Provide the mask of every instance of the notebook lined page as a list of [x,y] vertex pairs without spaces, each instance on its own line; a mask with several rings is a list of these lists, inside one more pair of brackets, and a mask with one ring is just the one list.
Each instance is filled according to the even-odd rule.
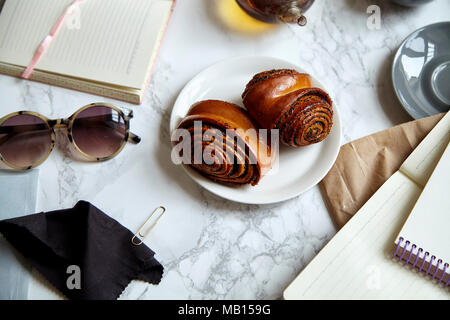
[[417,185],[401,173],[397,171],[360,210],[319,253],[313,261],[302,271],[298,277],[284,292],[285,299],[311,299],[318,298],[323,299],[372,298],[391,299],[450,299],[449,291],[436,285],[431,281],[418,274],[392,259],[394,239],[407,217],[421,191]]
[[0,61],[23,66],[28,65],[40,43],[50,31],[52,27],[64,10],[71,2],[71,0],[15,0],[11,1],[7,0],[0,14]]
[[[171,9],[172,0],[85,0],[68,16],[47,51],[38,63],[35,69],[101,82],[107,82],[115,85],[140,89],[143,85],[149,73],[150,64],[156,54],[163,28]],[[72,1],[68,0],[8,0],[0,17],[0,52],[0,61],[25,66],[30,62],[34,52],[58,18]]]

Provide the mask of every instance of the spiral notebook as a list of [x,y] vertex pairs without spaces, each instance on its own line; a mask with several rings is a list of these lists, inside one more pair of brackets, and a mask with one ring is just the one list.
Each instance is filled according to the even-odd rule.
[[450,284],[450,271],[449,267],[450,259],[450,153],[450,144],[449,144],[428,181],[406,222],[396,239],[396,249],[394,255],[420,272],[424,273],[440,283]]
[[[151,70],[157,55],[160,43],[167,25],[175,0],[83,0],[64,18],[63,23],[51,43],[37,63],[30,77],[33,80],[109,97],[134,103],[141,102],[151,74]],[[0,73],[19,77],[31,62],[35,53],[54,25],[74,0],[0,0]]]
[[[334,237],[288,287],[284,292],[284,299],[450,299],[450,286],[445,286],[446,275],[439,284],[440,275],[433,278],[432,268],[427,276],[426,268],[414,268],[403,260],[394,257],[395,247],[394,243],[403,227],[409,231],[401,234],[405,238],[410,237],[409,242],[417,242],[416,246],[430,246],[424,249],[438,256],[441,248],[444,252],[442,260],[450,251],[448,240],[443,243],[437,238],[438,246],[434,246],[434,242],[418,243],[423,239],[432,239],[434,231],[423,233],[415,232],[410,234],[409,226],[419,224],[428,228],[433,225],[421,223],[412,211],[431,175],[450,140],[450,112],[448,112],[411,154],[397,172],[393,174],[345,226]],[[448,217],[443,221],[438,219],[442,224],[439,230],[448,237],[449,223]],[[405,223],[409,216],[417,222]],[[447,268],[446,273],[450,273]]]

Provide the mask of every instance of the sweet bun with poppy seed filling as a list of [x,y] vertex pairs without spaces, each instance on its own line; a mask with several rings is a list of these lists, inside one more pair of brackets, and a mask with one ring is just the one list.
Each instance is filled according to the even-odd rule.
[[[186,138],[190,142],[188,151],[190,155],[189,165],[199,173],[211,180],[230,185],[256,185],[265,174],[270,170],[277,155],[275,150],[271,150],[268,139],[260,135],[257,126],[244,109],[234,104],[218,100],[205,100],[193,104],[187,114],[181,121],[176,129],[185,129],[187,136],[182,138],[174,131],[172,138],[174,145],[179,144]],[[195,159],[196,149],[201,151],[201,159]]]
[[296,147],[308,145],[322,141],[330,133],[333,122],[333,104],[331,99],[325,91],[319,88],[312,87],[310,75],[289,69],[279,69],[262,72],[255,75],[247,85],[242,95],[244,105],[253,119],[264,129],[279,129],[280,138],[281,142],[287,145]]

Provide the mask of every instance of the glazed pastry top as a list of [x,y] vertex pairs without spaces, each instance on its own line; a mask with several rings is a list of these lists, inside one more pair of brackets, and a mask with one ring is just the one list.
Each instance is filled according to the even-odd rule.
[[242,96],[244,104],[252,117],[264,128],[273,128],[273,124],[279,116],[281,111],[272,107],[274,103],[286,105],[287,106],[294,102],[296,98],[295,92],[300,89],[311,87],[311,79],[308,74],[300,73],[294,70],[285,69],[279,70],[272,70],[259,73],[254,76],[252,80],[248,83]]

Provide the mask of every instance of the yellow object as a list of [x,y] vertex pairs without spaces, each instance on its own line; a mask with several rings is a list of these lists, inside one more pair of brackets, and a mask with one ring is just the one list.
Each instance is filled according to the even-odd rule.
[[278,27],[278,25],[266,23],[256,19],[247,14],[237,3],[235,0],[216,0],[216,8],[217,14],[222,22],[229,28],[239,32],[248,33],[261,33],[267,31],[272,30]]

